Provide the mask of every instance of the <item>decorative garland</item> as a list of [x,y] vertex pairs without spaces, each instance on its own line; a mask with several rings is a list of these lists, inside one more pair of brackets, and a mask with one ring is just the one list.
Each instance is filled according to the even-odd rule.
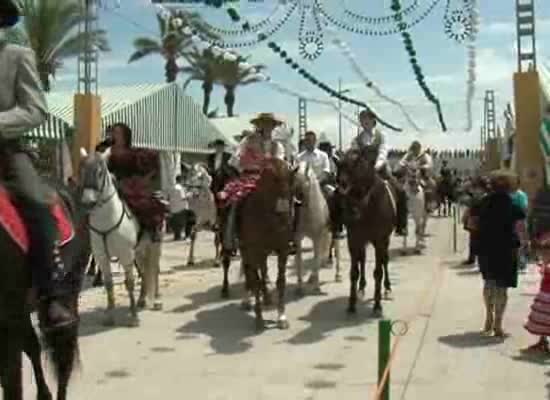
[[[365,108],[374,112],[366,103],[359,101],[343,95],[326,84],[320,81],[302,67],[290,57],[289,57],[287,52],[280,47],[274,42],[269,42],[268,47],[277,54],[294,70],[295,70],[307,80],[321,89],[332,97],[334,97],[344,102]],[[383,125],[390,129],[400,132],[403,130],[396,127],[381,119],[377,115],[377,120]]]
[[405,108],[401,103],[383,94],[381,90],[369,79],[361,69],[351,50],[347,44],[338,38],[334,38],[332,41],[341,51],[343,55],[347,58],[350,63],[352,68],[357,75],[361,78],[367,87],[375,92],[377,96],[386,101],[398,107],[401,111],[409,123],[416,131],[420,133],[422,131],[414,121]]
[[[409,56],[410,62],[417,81],[425,96],[428,100],[435,105],[439,121],[443,132],[447,132],[447,128],[442,113],[440,102],[427,86],[422,70],[417,59],[417,54],[414,48],[411,36],[407,30],[407,24],[402,21],[402,16],[396,13],[395,17],[395,21],[401,33],[406,50]],[[392,0],[391,10],[397,13],[401,10],[400,0]]]
[[445,33],[450,39],[455,41],[460,44],[472,36],[474,27],[471,13],[473,6],[473,0],[460,0],[463,6],[450,12],[451,0],[447,0],[444,15],[444,29]]
[[470,14],[472,29],[467,46],[468,67],[467,72],[468,77],[467,82],[466,105],[466,118],[467,122],[466,131],[469,132],[473,129],[473,119],[472,114],[473,102],[476,86],[476,54],[477,56],[476,45],[477,35],[479,27],[479,12],[477,2],[477,0],[471,0],[471,5]]
[[[345,14],[362,22],[369,24],[377,25],[390,23],[394,21],[394,16],[371,17],[359,14],[348,9],[345,5],[345,0],[344,2],[344,12]],[[404,9],[400,11],[400,15],[404,17],[410,15],[418,9],[419,5],[419,0],[413,0],[415,1]]]

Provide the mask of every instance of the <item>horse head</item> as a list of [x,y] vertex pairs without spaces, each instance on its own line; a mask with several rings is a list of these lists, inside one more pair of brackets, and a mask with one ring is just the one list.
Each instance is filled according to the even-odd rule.
[[368,189],[374,180],[376,175],[375,165],[378,154],[378,146],[366,146],[360,150],[356,149],[352,149],[345,153],[341,161],[339,176],[339,184],[345,187],[358,189],[362,192]]
[[97,206],[102,200],[112,183],[111,177],[108,168],[107,163],[110,153],[109,149],[105,152],[92,152],[88,154],[85,149],[81,149],[81,154],[82,158],[80,163],[79,174],[79,183],[80,201],[83,206],[89,210]]

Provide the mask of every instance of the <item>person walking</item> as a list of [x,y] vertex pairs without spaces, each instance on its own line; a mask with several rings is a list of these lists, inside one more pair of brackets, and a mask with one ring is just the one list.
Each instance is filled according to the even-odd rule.
[[169,195],[170,213],[169,224],[174,235],[174,241],[178,241],[182,240],[182,232],[185,226],[186,220],[186,212],[189,208],[187,194],[183,185],[183,177],[179,174],[176,178],[176,182]]
[[520,207],[514,204],[510,195],[514,179],[508,171],[496,171],[490,175],[490,192],[481,202],[479,210],[479,264],[484,283],[483,294],[486,311],[486,316],[483,334],[504,338],[503,320],[508,298],[508,289],[517,287],[518,275],[517,255],[520,244],[516,228],[517,223],[525,218],[525,213]]

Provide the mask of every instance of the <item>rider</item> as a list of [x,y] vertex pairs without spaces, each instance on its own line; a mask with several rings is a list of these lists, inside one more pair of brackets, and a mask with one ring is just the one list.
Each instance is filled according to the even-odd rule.
[[230,160],[229,164],[241,173],[238,179],[231,180],[217,196],[230,207],[227,216],[227,223],[224,238],[224,249],[231,250],[235,249],[237,209],[242,199],[255,188],[266,160],[270,158],[285,159],[285,150],[281,143],[274,140],[272,136],[274,129],[284,123],[272,113],[261,113],[249,122],[255,127],[255,132],[244,131],[242,139],[235,153]]
[[162,200],[160,193],[160,162],[158,153],[152,150],[144,149],[137,149],[132,147],[132,131],[126,124],[118,123],[112,126],[112,144],[108,163],[109,169],[115,176],[128,206],[139,221],[141,229],[149,233],[153,242],[161,242],[162,228],[167,211],[167,203]]
[[299,163],[309,164],[314,172],[322,187],[330,177],[331,172],[330,161],[326,153],[316,148],[317,142],[317,137],[314,131],[307,131],[304,136],[304,150],[298,154],[297,159]]
[[[24,149],[22,141],[23,134],[42,124],[47,117],[47,105],[42,91],[33,53],[28,49],[5,43],[0,37],[0,152],[7,168],[8,185],[17,199],[16,204],[26,224],[30,238],[30,248],[28,260],[34,285],[37,289],[40,303],[39,314],[42,326],[47,330],[67,326],[76,322],[76,317],[57,300],[60,296],[55,280],[62,277],[63,266],[58,253],[56,223],[50,211],[51,193],[36,171],[28,154]],[[18,19],[18,10],[12,0],[3,0],[0,6],[0,31],[16,24]]]
[[446,181],[450,181],[452,177],[452,173],[449,167],[448,166],[448,162],[447,160],[443,160],[442,162],[442,166],[440,170],[440,175],[442,179]]
[[397,222],[396,234],[402,236],[406,235],[407,223],[407,201],[405,192],[393,177],[387,162],[387,148],[384,134],[376,128],[377,122],[376,114],[371,110],[367,109],[360,112],[359,116],[359,120],[362,130],[352,142],[351,149],[361,149],[367,146],[378,146],[378,155],[375,164],[375,168],[379,176],[383,179],[391,182],[397,194],[396,204]]
[[408,151],[400,161],[398,166],[401,168],[406,168],[414,164],[415,166],[419,168],[421,172],[422,178],[426,183],[431,177],[433,166],[433,161],[431,155],[426,151],[422,151],[422,146],[419,141],[415,140],[411,144]]

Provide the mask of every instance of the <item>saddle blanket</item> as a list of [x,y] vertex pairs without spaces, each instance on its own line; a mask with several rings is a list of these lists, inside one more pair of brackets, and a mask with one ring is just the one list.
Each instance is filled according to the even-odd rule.
[[[5,188],[0,186],[0,224],[14,241],[21,249],[25,253],[29,252],[30,240],[24,221],[15,205],[12,197]],[[64,246],[73,239],[75,232],[71,220],[62,204],[58,200],[51,208],[52,215],[56,221],[59,235],[60,246]]]

